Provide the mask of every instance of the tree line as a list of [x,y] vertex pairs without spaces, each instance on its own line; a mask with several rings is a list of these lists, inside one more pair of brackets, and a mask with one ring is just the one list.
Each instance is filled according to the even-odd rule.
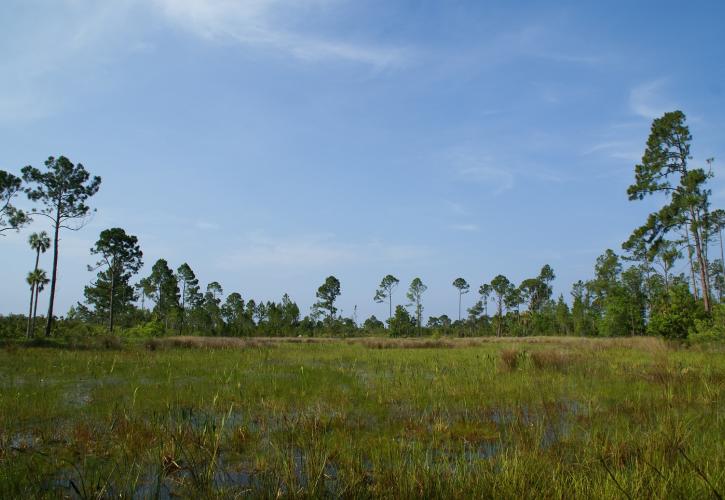
[[[574,283],[568,302],[563,295],[553,296],[554,269],[546,263],[537,275],[515,284],[502,274],[478,285],[477,297],[472,306],[463,310],[463,297],[471,292],[471,286],[462,276],[451,282],[458,304],[456,320],[445,315],[423,319],[426,286],[419,276],[412,280],[400,304],[394,298],[400,280],[391,274],[384,276],[372,297],[375,302],[388,306],[386,322],[372,316],[359,324],[356,316],[343,318],[335,304],[342,291],[340,280],[330,275],[319,287],[310,313],[302,317],[298,305],[285,293],[279,302],[245,299],[236,291],[224,296],[222,285],[215,281],[203,288],[190,265],[184,262],[174,270],[164,258],[154,262],[149,275],[133,282],[143,265],[143,254],[137,238],[119,227],[103,230],[90,251],[96,262],[87,268],[97,275],[83,291],[84,299],[72,307],[62,322],[71,328],[97,328],[140,335],[189,334],[251,336],[256,335],[337,335],[384,334],[398,336],[419,336],[432,334],[473,335],[657,335],[686,339],[688,335],[725,336],[725,311],[723,301],[725,278],[722,232],[725,222],[725,211],[711,208],[712,158],[706,161],[706,168],[690,166],[691,137],[684,113],[674,110],[653,121],[641,163],[634,167],[634,181],[626,193],[633,202],[656,194],[663,202],[623,244],[621,255],[608,248],[595,262],[593,279]],[[44,335],[52,335],[60,233],[64,230],[81,230],[92,211],[87,202],[100,189],[101,177],[91,176],[84,167],[62,156],[46,160],[44,171],[31,166],[23,167],[20,178],[0,170],[0,233],[23,228],[35,218],[47,219],[52,236],[44,231],[30,235],[28,242],[34,256],[34,266],[26,278],[30,291],[28,317],[21,317],[25,336],[35,336],[39,295],[50,285]],[[2,329],[19,334],[20,316],[2,318]],[[23,194],[38,206],[25,212],[14,205],[14,200]],[[52,248],[51,275],[39,267],[41,255]],[[677,274],[674,270],[679,262],[686,263],[687,272]]]

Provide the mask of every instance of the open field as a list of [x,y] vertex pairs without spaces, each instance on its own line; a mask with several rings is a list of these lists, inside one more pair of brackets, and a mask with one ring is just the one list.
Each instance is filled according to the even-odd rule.
[[546,337],[534,339],[322,340],[163,339],[118,350],[11,349],[0,351],[0,497],[168,497],[172,496],[349,497],[520,497],[522,493],[542,497],[666,497],[707,498],[725,494],[725,357],[722,353],[679,349],[652,338],[597,340]]

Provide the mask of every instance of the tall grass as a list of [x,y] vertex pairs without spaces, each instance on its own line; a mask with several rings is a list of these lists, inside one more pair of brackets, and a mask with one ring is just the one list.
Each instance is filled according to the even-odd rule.
[[178,338],[161,340],[151,348],[142,345],[110,350],[19,349],[0,352],[0,498],[112,497],[315,497],[556,497],[707,498],[725,491],[725,415],[722,398],[725,381],[725,359],[718,353],[684,350],[650,339],[519,339],[365,340],[310,342]]

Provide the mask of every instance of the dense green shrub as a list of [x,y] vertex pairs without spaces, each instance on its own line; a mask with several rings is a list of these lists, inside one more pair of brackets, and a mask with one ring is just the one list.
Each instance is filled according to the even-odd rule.
[[709,319],[696,319],[694,328],[690,331],[690,340],[696,343],[719,341],[725,341],[725,304],[718,304],[713,307],[712,317]]
[[671,287],[668,293],[664,294],[653,306],[651,315],[647,330],[650,335],[655,335],[673,339],[686,339],[690,331],[695,327],[696,321],[705,319],[705,314],[702,304],[696,300],[685,284],[678,284]]

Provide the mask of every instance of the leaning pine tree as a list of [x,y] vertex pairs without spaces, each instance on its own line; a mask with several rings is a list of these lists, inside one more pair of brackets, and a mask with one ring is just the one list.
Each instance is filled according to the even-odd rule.
[[663,194],[667,197],[667,203],[658,211],[651,214],[644,225],[635,230],[627,242],[622,245],[626,250],[635,247],[641,239],[649,245],[656,244],[666,236],[670,231],[683,229],[692,239],[697,270],[699,275],[704,309],[709,312],[711,308],[707,255],[706,250],[707,238],[704,233],[707,229],[705,223],[709,209],[709,191],[705,184],[713,175],[701,168],[690,168],[690,144],[692,137],[685,122],[686,116],[680,111],[666,113],[653,121],[642,162],[635,167],[635,182],[626,190],[630,200],[641,200],[648,195]]

